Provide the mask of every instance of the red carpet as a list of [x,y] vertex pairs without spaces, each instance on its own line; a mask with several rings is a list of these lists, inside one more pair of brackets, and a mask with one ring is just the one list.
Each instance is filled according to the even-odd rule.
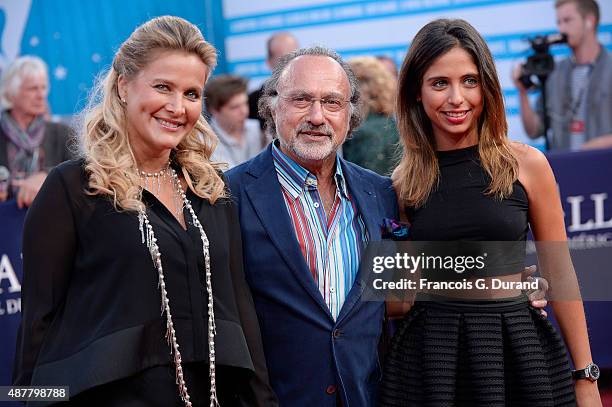
[[604,407],[612,407],[612,390],[608,389],[606,389],[600,392],[601,393],[602,403]]
[[612,407],[612,373],[611,369],[602,369],[602,374],[599,381],[598,386],[599,388],[603,406]]

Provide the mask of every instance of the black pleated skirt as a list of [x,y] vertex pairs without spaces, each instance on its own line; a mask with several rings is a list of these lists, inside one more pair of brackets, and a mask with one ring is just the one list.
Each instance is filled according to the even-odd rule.
[[539,406],[576,406],[574,390],[566,349],[559,335],[547,319],[530,306],[526,297],[522,296],[514,299],[490,302],[426,301],[417,302],[400,325],[392,340],[385,364],[379,406]]

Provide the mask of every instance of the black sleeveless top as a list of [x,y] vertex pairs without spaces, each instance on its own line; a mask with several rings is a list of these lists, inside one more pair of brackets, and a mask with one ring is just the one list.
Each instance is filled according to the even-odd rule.
[[[522,271],[524,260],[524,244],[528,231],[528,197],[523,185],[517,180],[514,184],[512,194],[503,200],[484,193],[490,184],[490,178],[481,165],[477,146],[448,151],[436,151],[440,169],[439,182],[423,206],[418,208],[407,208],[406,213],[411,224],[412,241],[471,241],[482,242],[487,247],[496,246],[496,252],[506,252],[502,261],[509,267],[497,267],[473,273],[468,276],[488,276],[509,274]],[[501,241],[523,242],[517,246],[483,242],[499,242]]]

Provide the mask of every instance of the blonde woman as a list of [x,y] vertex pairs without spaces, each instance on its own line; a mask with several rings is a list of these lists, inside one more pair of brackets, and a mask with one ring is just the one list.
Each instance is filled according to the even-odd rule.
[[216,138],[201,115],[203,87],[216,63],[216,52],[194,25],[182,19],[168,16],[154,19],[137,28],[120,47],[85,116],[82,130],[83,158],[63,164],[50,173],[28,214],[24,234],[23,320],[18,339],[15,385],[69,385],[71,401],[78,405],[123,406],[193,406],[274,405],[276,400],[268,384],[257,318],[243,274],[241,240],[237,217],[217,167],[209,161]]
[[344,158],[356,164],[386,176],[390,175],[399,160],[398,147],[399,138],[396,124],[393,116],[397,81],[381,61],[374,57],[363,56],[350,59],[349,63],[356,76],[363,99],[362,107],[365,120],[351,135],[343,145],[343,154]]
[[[463,20],[435,20],[417,32],[401,68],[397,105],[398,122],[404,154],[393,178],[400,202],[411,225],[410,233],[414,241],[524,242],[530,228],[536,240],[553,245],[566,240],[562,209],[554,177],[546,158],[537,150],[508,140],[502,93],[491,54],[484,40],[474,28]],[[396,333],[386,362],[381,393],[381,406],[546,406],[601,406],[596,382],[583,378],[573,383],[565,346],[549,322],[530,306],[526,296],[514,290],[470,293],[477,296],[467,301],[449,290],[420,297],[407,315]],[[583,309],[573,269],[558,261],[568,253],[558,249],[553,255],[548,251],[538,253],[540,264],[555,293],[560,286],[573,295],[551,303],[575,367],[580,370],[593,366]],[[478,277],[487,283],[493,278],[510,283],[520,282],[525,258],[505,258],[500,267],[462,275],[467,280]]]

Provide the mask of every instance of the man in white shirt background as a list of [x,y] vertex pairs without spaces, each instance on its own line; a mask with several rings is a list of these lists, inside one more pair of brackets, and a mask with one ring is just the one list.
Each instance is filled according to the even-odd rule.
[[214,161],[227,163],[231,168],[251,158],[259,153],[263,147],[264,141],[258,120],[248,119],[249,111],[246,79],[232,75],[218,75],[209,81],[205,90],[206,106],[211,117],[210,124],[219,138],[219,142],[211,158]]

